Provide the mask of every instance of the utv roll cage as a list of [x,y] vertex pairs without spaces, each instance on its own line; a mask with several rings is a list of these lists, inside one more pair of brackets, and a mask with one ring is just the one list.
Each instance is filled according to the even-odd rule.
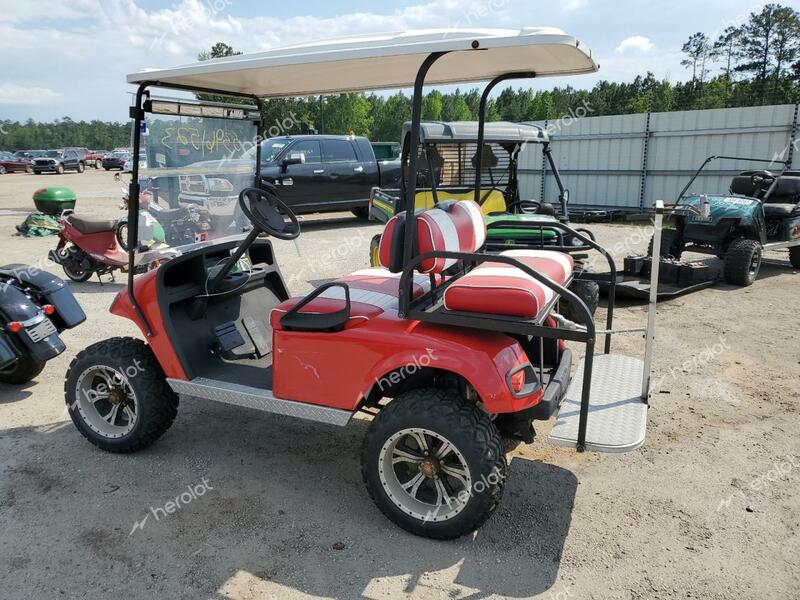
[[782,164],[783,167],[761,200],[765,202],[776,188],[780,179],[791,169],[791,160],[783,161],[779,161],[774,159],[754,158],[748,158],[718,155],[712,155],[707,158],[696,171],[678,195],[676,202],[676,206],[680,204],[681,200],[686,197],[687,193],[693,184],[706,168],[708,165],[717,160],[729,160],[745,162],[768,164]]
[[[414,76],[410,141],[402,153],[401,197],[395,212],[405,214],[398,314],[403,318],[510,334],[579,342],[585,345],[577,436],[569,431],[573,423],[566,424],[561,435],[550,434],[554,444],[576,447],[579,452],[588,449],[609,450],[601,444],[593,444],[587,438],[587,424],[591,405],[596,336],[605,335],[604,355],[610,354],[613,333],[645,332],[645,355],[643,364],[638,361],[624,373],[615,364],[606,364],[604,378],[627,377],[621,401],[646,407],[635,411],[634,422],[646,415],[653,350],[657,284],[652,286],[647,327],[613,331],[616,267],[610,254],[592,239],[563,223],[548,224],[574,237],[602,254],[610,267],[610,289],[606,327],[598,332],[588,309],[575,294],[512,257],[486,254],[437,251],[417,256],[415,200],[420,147],[424,140],[421,122],[423,91],[427,79],[437,84],[489,81],[481,97],[477,135],[478,149],[486,142],[486,110],[491,91],[503,82],[547,76],[595,72],[598,67],[587,48],[562,32],[524,29],[516,35],[499,35],[493,30],[445,33],[439,41],[420,43],[411,39],[396,53],[389,43],[367,50],[345,45],[337,58],[321,58],[315,63],[303,57],[308,48],[289,49],[289,55],[276,58],[266,53],[241,64],[236,56],[174,69],[128,76],[129,82],[139,84],[130,113],[134,123],[133,166],[129,210],[129,298],[150,337],[153,332],[136,297],[133,272],[138,235],[139,165],[142,126],[146,111],[152,110],[148,90],[155,87],[204,94],[251,99],[260,110],[262,97],[298,96],[334,92],[406,88],[410,65],[422,63]],[[421,297],[413,300],[412,286],[415,267],[431,257],[453,259],[472,267],[488,262],[512,265],[554,292],[554,298],[538,318],[528,320],[491,314],[446,311],[440,298],[449,283],[443,282]],[[586,319],[587,326],[550,328],[543,324],[560,296],[577,305]],[[498,73],[497,64],[521,65],[527,63],[540,63],[541,71],[519,70]],[[260,233],[255,228],[229,260],[236,262]],[[655,208],[655,248],[659,248],[663,205],[659,202]],[[479,200],[483,153],[477,152],[475,198]],[[295,64],[307,77],[270,78],[273,73],[289,73]],[[644,436],[643,424],[641,439],[612,451],[625,451],[640,445]],[[260,144],[256,156],[255,186],[259,186]],[[443,59],[452,57],[450,70],[435,68]],[[658,261],[653,261],[652,282],[658,282]],[[379,69],[388,56],[392,58],[391,68]],[[629,396],[632,381],[641,388]],[[344,76],[342,69],[360,67]],[[449,73],[461,69],[464,75],[454,76]],[[541,36],[542,40],[527,40],[527,36]],[[217,89],[205,84],[217,81]],[[338,61],[333,69],[328,61]],[[562,192],[562,207],[567,202]],[[603,401],[609,402],[607,390]],[[546,48],[540,53],[536,45]],[[558,177],[559,190],[564,189]]]

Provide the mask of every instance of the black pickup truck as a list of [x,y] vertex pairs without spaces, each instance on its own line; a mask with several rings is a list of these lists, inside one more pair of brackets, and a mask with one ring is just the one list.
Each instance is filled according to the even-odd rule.
[[371,142],[364,137],[323,135],[298,135],[272,138],[262,142],[261,171],[262,179],[277,186],[282,200],[297,213],[350,210],[359,217],[367,218],[370,194],[373,187],[399,185],[401,170],[400,161],[377,161]]

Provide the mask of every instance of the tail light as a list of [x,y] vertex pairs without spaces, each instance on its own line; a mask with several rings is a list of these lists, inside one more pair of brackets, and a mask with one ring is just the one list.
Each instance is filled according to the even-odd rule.
[[515,398],[527,397],[536,394],[542,395],[543,390],[534,370],[530,362],[525,362],[513,368],[506,374],[506,382],[509,390]]
[[514,393],[519,394],[523,389],[525,385],[525,370],[520,370],[510,376],[509,380],[511,389]]
[[43,311],[45,315],[50,316],[54,314],[55,312],[55,308],[52,304],[48,304],[43,306]]
[[13,321],[9,323],[8,322],[7,329],[8,331],[15,334],[19,332],[23,327],[22,323],[18,321]]

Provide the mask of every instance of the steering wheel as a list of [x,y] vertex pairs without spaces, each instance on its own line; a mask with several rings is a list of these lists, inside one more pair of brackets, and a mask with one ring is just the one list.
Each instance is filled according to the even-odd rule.
[[758,188],[762,190],[769,187],[773,184],[776,179],[776,176],[770,172],[765,170],[761,170],[753,173],[750,178],[753,185]]
[[295,240],[300,234],[300,224],[292,210],[281,201],[275,187],[263,181],[261,188],[245,188],[239,195],[239,205],[244,213],[254,226],[274,237],[283,240]]
[[506,208],[507,211],[512,213],[516,212],[512,209],[517,206],[521,212],[530,214],[535,213],[541,208],[541,202],[533,200],[517,200],[507,205]]

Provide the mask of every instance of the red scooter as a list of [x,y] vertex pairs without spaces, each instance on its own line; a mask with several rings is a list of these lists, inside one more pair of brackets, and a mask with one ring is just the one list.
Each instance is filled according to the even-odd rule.
[[57,247],[48,254],[50,260],[61,265],[67,277],[76,282],[85,282],[95,275],[113,274],[116,270],[127,270],[128,254],[120,240],[120,236],[121,225],[125,223],[121,220],[101,220],[84,218],[72,213],[63,213],[59,220],[62,226]]

